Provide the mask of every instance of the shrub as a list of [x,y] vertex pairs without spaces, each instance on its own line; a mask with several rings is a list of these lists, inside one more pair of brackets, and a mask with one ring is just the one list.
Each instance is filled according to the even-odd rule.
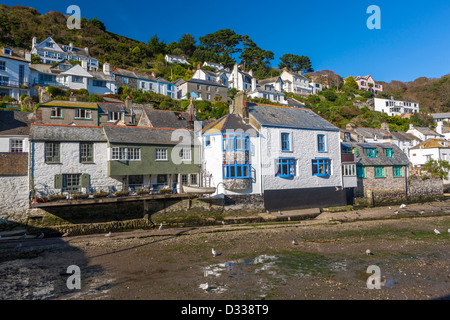
[[58,195],[51,195],[47,198],[51,201],[56,200],[65,200],[66,198],[66,196],[62,194]]
[[48,86],[46,89],[47,92],[53,97],[61,96],[65,96],[66,94],[65,90],[62,89],[54,86]]
[[128,196],[129,194],[129,192],[127,191],[118,191],[113,194],[117,197]]
[[94,198],[101,198],[106,197],[110,194],[108,192],[98,191],[100,192],[95,192],[93,195]]
[[149,190],[145,189],[138,189],[136,193],[136,194],[140,195],[145,194],[149,194],[150,192]]
[[89,197],[89,196],[90,195],[86,194],[77,193],[72,195],[72,199],[85,199]]
[[158,192],[160,194],[168,194],[172,193],[172,189],[170,188],[161,188],[163,189],[159,189]]

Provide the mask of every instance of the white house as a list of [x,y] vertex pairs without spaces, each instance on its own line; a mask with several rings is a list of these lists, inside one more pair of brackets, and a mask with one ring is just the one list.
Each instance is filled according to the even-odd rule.
[[112,75],[109,62],[103,65],[103,71],[88,71],[86,60],[83,60],[81,66],[76,64],[71,68],[59,74],[61,84],[68,88],[77,90],[82,89],[88,90],[90,94],[96,93],[101,95],[106,94],[112,94],[117,93],[116,83]]
[[212,68],[217,72],[224,70],[228,70],[229,72],[229,69],[224,67],[224,65],[220,63],[211,62],[205,61],[203,64],[203,66],[207,66]]
[[422,141],[424,141],[428,139],[442,139],[444,136],[440,134],[435,131],[430,129],[427,127],[416,127],[412,124],[410,124],[409,130],[406,132],[412,134],[417,137]]
[[29,128],[30,124],[35,120],[35,115],[31,112],[9,111],[2,111],[0,114],[0,153],[27,153],[29,148],[28,144]]
[[99,66],[98,60],[90,56],[88,47],[82,48],[74,47],[72,43],[68,45],[60,44],[56,43],[51,37],[46,38],[43,42],[38,43],[36,37],[33,37],[32,42],[32,49],[30,53],[38,55],[41,59],[42,63],[51,64],[55,62],[59,62],[64,60],[87,61],[89,70],[98,70]]
[[234,88],[238,90],[238,91],[245,90],[250,90],[252,87],[253,72],[252,71],[246,72],[240,71],[237,64],[235,64],[233,69],[231,73],[228,74],[228,87],[229,89]]
[[[284,83],[285,84],[283,88],[285,92],[291,92],[298,95],[307,95],[313,93],[313,89],[310,85],[309,79],[302,75],[301,71],[297,73],[292,72],[287,70],[287,68],[284,68],[280,76]],[[316,91],[320,88],[318,88],[314,91]]]
[[400,116],[405,114],[410,115],[419,112],[419,103],[407,101],[402,101],[390,99],[374,98],[374,110],[380,112],[385,113],[390,116],[394,116],[396,115]]
[[7,95],[17,100],[18,100],[22,94],[30,94],[30,72],[28,64],[31,60],[31,56],[26,53],[26,59],[16,56],[13,52],[11,48],[8,47],[0,48],[0,97]]
[[257,84],[256,78],[252,78],[252,87],[248,92],[248,96],[252,98],[262,98],[270,100],[272,102],[274,102],[287,105],[289,103],[285,97],[283,90],[283,80],[279,77],[270,78],[261,80]]
[[443,136],[446,140],[450,140],[450,127],[444,125],[443,121],[438,121],[437,124],[436,128],[436,132]]
[[431,113],[430,115],[433,117],[436,122],[444,121],[446,122],[450,122],[450,113]]
[[190,64],[186,59],[185,57],[178,56],[166,54],[165,57],[166,62],[176,64],[186,64],[190,65]]
[[30,145],[32,152],[29,167],[29,175],[32,186],[39,195],[44,196],[50,193],[91,193],[102,190],[107,191],[121,190],[122,181],[108,175],[107,156],[107,140],[102,127],[90,126],[43,125],[33,124],[30,131]]
[[310,110],[282,106],[247,103],[245,91],[237,94],[233,104],[230,108],[230,114],[203,128],[202,147],[203,170],[212,176],[212,186],[218,187],[218,192],[231,197],[242,194],[262,195],[265,208],[269,210],[277,210],[346,204],[341,163],[341,147],[338,128],[334,126]]
[[411,163],[415,166],[421,166],[431,159],[436,160],[443,160],[450,161],[450,148],[448,140],[438,139],[428,139],[413,147],[409,151],[409,158]]

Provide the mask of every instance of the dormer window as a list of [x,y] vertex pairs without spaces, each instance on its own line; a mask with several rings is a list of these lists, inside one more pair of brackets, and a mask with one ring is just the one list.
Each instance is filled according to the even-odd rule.
[[9,48],[4,48],[3,52],[5,56],[6,55],[12,56],[12,50]]
[[387,148],[389,149],[386,149],[384,150],[385,154],[388,158],[392,158],[393,154],[393,149]]
[[108,121],[116,121],[120,120],[121,116],[120,112],[110,112],[108,113],[109,119]]
[[364,154],[369,158],[373,158],[377,157],[377,149],[375,148],[364,148]]
[[47,42],[46,45],[46,47],[51,48],[53,48],[53,45],[55,45],[51,42]]

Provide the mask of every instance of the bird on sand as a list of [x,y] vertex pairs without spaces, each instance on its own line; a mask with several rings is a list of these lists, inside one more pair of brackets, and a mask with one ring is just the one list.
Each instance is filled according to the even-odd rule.
[[292,243],[293,245],[297,245],[298,244],[296,240],[294,239],[293,238]]
[[423,209],[422,211],[421,209],[420,214],[423,215],[424,213]]
[[109,233],[106,234],[105,237],[111,237],[112,233],[110,230]]
[[389,210],[393,210],[392,209],[389,205]]
[[66,237],[69,236],[70,232],[69,231],[65,232],[62,236],[62,237]]
[[163,228],[163,224],[161,223],[158,229],[158,230],[162,230]]
[[221,254],[212,248],[212,253],[214,257],[219,256],[217,255]]
[[366,250],[366,255],[372,255],[371,250],[369,249]]
[[406,205],[405,204],[401,204],[400,207],[401,208],[406,208]]
[[19,238],[21,239],[26,239],[27,238],[27,234],[26,233]]
[[438,235],[441,233],[436,229],[434,229],[434,232]]
[[38,237],[38,239],[40,239],[44,238],[44,233],[41,233]]
[[206,291],[209,291],[211,289],[208,283],[204,283],[206,284],[201,284],[200,287],[201,288]]
[[394,214],[397,215],[398,213],[398,211],[394,211]]

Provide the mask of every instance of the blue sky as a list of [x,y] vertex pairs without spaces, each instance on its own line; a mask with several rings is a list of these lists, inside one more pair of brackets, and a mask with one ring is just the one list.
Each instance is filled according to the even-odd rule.
[[[239,34],[248,34],[261,48],[274,52],[275,58],[271,65],[277,66],[279,57],[286,53],[310,56],[314,70],[330,69],[343,77],[371,74],[375,80],[390,82],[391,80],[410,81],[422,76],[436,78],[450,73],[450,4],[449,0],[407,1],[403,0],[387,1],[383,0],[323,1],[237,1],[233,0],[221,1],[202,0],[192,1],[156,1],[152,0],[127,2],[114,0],[106,1],[65,0],[55,1],[3,1],[7,6],[20,5],[35,7],[42,15],[51,10],[65,13],[68,6],[74,4],[80,7],[82,16],[89,19],[95,17],[103,21],[108,31],[145,42],[154,34],[168,43],[178,40],[185,33],[191,34],[197,39],[205,34],[228,28]],[[370,5],[377,5],[381,11],[381,29],[368,30],[366,22],[371,15],[365,12]]]

